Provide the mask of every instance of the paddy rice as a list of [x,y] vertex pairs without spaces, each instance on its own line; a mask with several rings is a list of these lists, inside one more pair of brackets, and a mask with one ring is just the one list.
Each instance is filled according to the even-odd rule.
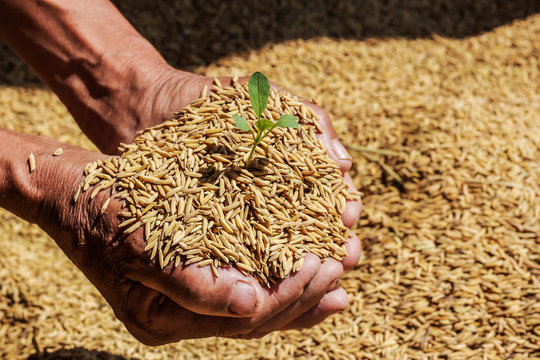
[[[537,359],[540,355],[540,148],[539,65],[540,17],[535,1],[496,2],[485,0],[471,2],[423,1],[385,3],[369,0],[358,6],[348,0],[309,6],[296,1],[262,2],[260,7],[241,2],[175,2],[174,7],[164,1],[159,11],[148,17],[148,9],[159,2],[125,0],[117,3],[133,24],[157,46],[171,65],[209,76],[246,75],[260,69],[274,82],[309,100],[313,98],[328,111],[340,139],[353,155],[352,177],[363,194],[364,212],[353,230],[362,241],[362,258],[356,269],[346,272],[339,282],[349,295],[349,307],[313,328],[273,333],[263,338],[249,341],[218,338],[190,340],[159,347],[145,347],[130,335],[97,290],[42,230],[0,209],[0,358],[13,359],[227,359],[231,360],[272,359]],[[36,80],[29,69],[3,46],[0,75],[6,84],[0,89],[0,125],[13,131],[48,136],[96,151],[55,95],[42,86],[20,86]],[[280,13],[291,21],[276,22],[270,11],[277,6],[294,10]],[[402,179],[401,185],[380,164],[387,164]],[[186,41],[171,40],[171,34],[179,35],[179,21]],[[234,16],[248,10],[253,16]],[[251,48],[238,52],[242,43]]]
[[[315,113],[297,98],[282,90],[271,90],[268,108],[263,116],[275,121],[284,113],[298,116],[300,129],[276,128],[255,151],[256,159],[246,166],[245,161],[250,149],[251,135],[235,127],[231,114],[243,114],[252,125],[256,118],[251,108],[246,84],[234,81],[232,87],[222,87],[217,78],[211,91],[203,90],[202,97],[177,113],[175,119],[143,131],[131,143],[120,145],[120,156],[89,164],[85,170],[85,177],[73,199],[77,201],[81,191],[91,191],[90,199],[94,199],[99,192],[112,189],[112,196],[123,200],[124,208],[118,215],[123,219],[119,226],[126,237],[141,228],[150,260],[156,260],[162,268],[172,264],[211,266],[214,274],[218,276],[217,268],[234,266],[244,273],[255,276],[261,283],[269,285],[301,269],[305,253],[312,253],[323,259],[331,257],[339,261],[345,259],[348,230],[340,221],[347,200],[359,199],[359,193],[350,191],[336,162],[329,158],[323,145],[317,136],[321,129]],[[105,214],[110,198],[102,206],[100,213]]]

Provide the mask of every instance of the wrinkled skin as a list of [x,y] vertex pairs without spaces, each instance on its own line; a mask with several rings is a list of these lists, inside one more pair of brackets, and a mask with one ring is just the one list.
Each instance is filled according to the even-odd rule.
[[[273,331],[311,327],[332,314],[343,310],[348,304],[347,294],[337,283],[344,270],[352,268],[359,260],[360,246],[357,236],[351,235],[347,247],[350,255],[341,263],[332,259],[321,262],[318,257],[308,254],[301,270],[269,288],[260,285],[254,278],[244,275],[234,268],[219,269],[220,278],[215,279],[208,266],[200,268],[196,264],[174,268],[170,265],[163,270],[144,251],[144,241],[141,229],[126,237],[122,236],[118,228],[121,202],[115,199],[111,201],[106,214],[100,216],[100,208],[111,193],[102,192],[92,201],[89,197],[92,190],[82,193],[76,205],[71,202],[72,195],[83,178],[82,172],[85,165],[105,156],[74,147],[64,147],[64,166],[56,171],[62,185],[62,206],[43,206],[39,217],[44,228],[61,244],[66,253],[100,291],[129,331],[140,341],[149,345],[158,345],[183,339],[216,336],[239,338],[261,337]],[[152,101],[138,121],[137,131],[155,125],[198,97],[202,88],[212,80],[201,76],[182,77],[175,82],[173,76],[169,76],[167,82],[144,95]],[[349,173],[351,162],[339,148],[335,150],[337,139],[327,113],[316,105],[307,103],[317,111],[325,132],[320,135],[330,154],[339,164],[347,183],[353,186]],[[343,219],[345,226],[352,226],[357,219],[362,206],[359,202],[348,202]],[[236,283],[238,288],[244,287],[244,293],[232,293]],[[222,77],[221,82],[225,84],[230,80]],[[129,143],[130,137],[121,139]],[[165,99],[176,99],[173,103]],[[54,218],[46,214],[56,214]]]
[[[341,263],[331,259],[323,262],[313,255],[307,255],[302,269],[268,289],[260,286],[254,278],[243,275],[234,269],[220,269],[220,278],[214,279],[208,267],[183,266],[161,270],[143,251],[144,243],[140,230],[124,238],[119,232],[117,213],[121,205],[117,200],[111,200],[107,214],[100,216],[100,208],[111,193],[104,192],[89,201],[89,192],[84,193],[75,205],[71,199],[83,177],[84,165],[106,156],[44,138],[21,135],[0,129],[0,204],[17,215],[37,223],[51,235],[66,254],[96,286],[131,333],[144,344],[158,345],[183,339],[212,336],[252,338],[277,330],[310,327],[347,306],[347,295],[337,282],[343,271],[352,268],[360,258],[359,240],[353,234],[348,243],[349,256]],[[198,97],[202,89],[211,79],[176,70],[168,66],[156,49],[139,34],[108,0],[88,0],[70,1],[52,0],[30,1],[0,0],[0,35],[54,92],[66,106],[85,134],[106,154],[115,154],[119,142],[130,142],[139,130],[158,124]],[[331,157],[339,163],[346,182],[353,187],[349,172],[351,161],[337,139],[327,112],[310,103],[319,115],[324,132],[320,135]],[[345,225],[352,226],[359,216],[361,205],[359,201],[348,203],[343,219]],[[26,162],[30,150],[36,155],[38,169],[30,174]],[[55,158],[50,155],[60,146],[64,148],[62,156]],[[227,85],[231,80],[221,77],[222,84]]]

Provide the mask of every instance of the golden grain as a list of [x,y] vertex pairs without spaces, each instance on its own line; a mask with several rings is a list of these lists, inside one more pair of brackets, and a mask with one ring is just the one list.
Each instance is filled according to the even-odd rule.
[[[240,106],[251,122],[256,116],[247,108],[246,84],[234,83],[232,88],[222,88],[216,80],[212,94],[194,102],[178,113],[174,119],[141,132],[131,144],[121,144],[121,157],[94,163],[86,167],[86,177],[81,185],[84,192],[94,185],[90,198],[94,198],[99,192],[115,185],[116,197],[123,199],[129,211],[121,211],[123,221],[119,226],[126,236],[144,225],[145,251],[151,251],[150,259],[157,257],[160,266],[164,267],[171,261],[173,252],[181,255],[186,264],[199,262],[200,266],[212,264],[212,271],[217,274],[216,267],[236,266],[242,271],[257,277],[260,282],[268,285],[300,268],[303,255],[308,252],[324,257],[331,256],[339,260],[345,257],[346,230],[340,219],[346,198],[352,199],[359,196],[346,190],[339,168],[327,155],[313,128],[318,120],[292,96],[271,90],[269,115],[277,119],[284,109],[299,116],[301,126],[298,130],[278,129],[267,137],[261,147],[257,149],[257,163],[268,156],[273,160],[257,168],[247,170],[242,162],[250,148],[244,145],[249,137],[235,128],[229,110],[230,105]],[[295,246],[286,246],[286,238]],[[108,205],[108,200],[102,209],[102,214]],[[176,256],[174,262],[182,261]]]
[[33,153],[30,153],[28,160],[29,166],[29,170],[30,172],[34,172],[36,169],[36,164],[35,157]]
[[[23,359],[30,357],[88,358],[96,355],[90,349],[100,349],[104,357],[151,358],[318,359],[529,359],[538,358],[539,210],[538,77],[539,15],[527,16],[536,10],[524,1],[503,2],[494,8],[493,1],[460,2],[457,8],[447,1],[415,2],[382,2],[370,0],[356,10],[350,1],[336,1],[330,15],[325,6],[297,10],[308,17],[290,23],[290,33],[305,34],[314,18],[338,37],[283,40],[280,27],[263,27],[275,21],[271,11],[256,18],[269,44],[240,55],[233,52],[239,40],[248,40],[249,31],[227,33],[229,14],[241,14],[246,8],[245,2],[225,2],[222,7],[175,3],[167,22],[182,21],[194,11],[201,20],[215,21],[215,28],[226,30],[209,32],[196,21],[181,24],[202,41],[194,48],[197,63],[214,61],[216,52],[229,54],[208,67],[196,67],[198,73],[214,76],[262,70],[271,78],[306,97],[318,96],[322,107],[329,110],[342,143],[407,153],[406,157],[373,154],[394,169],[404,181],[403,189],[378,165],[353,149],[354,164],[352,174],[356,184],[366,191],[365,208],[357,232],[364,244],[362,262],[339,281],[349,295],[350,307],[311,329],[274,333],[260,340],[243,341],[211,338],[158,347],[145,347],[127,335],[92,286],[59,251],[35,251],[35,243],[50,248],[50,239],[36,228],[5,214],[1,225],[0,358]],[[4,86],[1,90],[2,126],[65,139],[75,145],[91,146],[69,119],[64,107],[48,89]],[[142,26],[173,62],[193,61],[170,47],[170,28],[151,26],[162,19],[141,16],[138,1],[127,0],[122,7],[131,13],[136,26]],[[17,83],[30,73],[7,50],[2,53],[4,79]],[[10,108],[11,104],[28,108],[24,121]],[[288,1],[281,4],[296,10],[300,2]],[[268,274],[265,264],[252,265]],[[370,12],[382,21],[369,21]],[[219,118],[213,126],[226,128]],[[279,192],[275,197],[287,197],[289,193]],[[180,266],[180,256],[171,256]],[[238,107],[226,110],[242,112]]]
[[112,198],[108,198],[104,203],[101,208],[100,211],[100,216],[106,213],[106,211],[110,202]]

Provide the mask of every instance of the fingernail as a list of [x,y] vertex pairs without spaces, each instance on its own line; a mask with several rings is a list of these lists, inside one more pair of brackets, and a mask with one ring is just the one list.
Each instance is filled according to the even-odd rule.
[[243,281],[239,280],[233,285],[229,298],[229,303],[228,308],[231,313],[238,315],[248,315],[254,312],[255,308],[257,304],[257,300],[255,290],[252,285]]
[[332,147],[336,156],[339,160],[352,160],[351,156],[344,146],[340,143],[339,139],[335,138],[331,142]]

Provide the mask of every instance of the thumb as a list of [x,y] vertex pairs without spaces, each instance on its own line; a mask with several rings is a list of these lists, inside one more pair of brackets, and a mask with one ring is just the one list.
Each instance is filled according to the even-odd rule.
[[182,264],[167,274],[163,271],[153,276],[144,275],[139,279],[135,279],[144,285],[160,292],[182,307],[199,314],[206,315],[236,317],[247,317],[255,313],[263,292],[262,288],[254,278],[243,274],[234,268],[218,268],[219,277],[215,278],[209,266],[199,267],[196,263],[186,266]]

